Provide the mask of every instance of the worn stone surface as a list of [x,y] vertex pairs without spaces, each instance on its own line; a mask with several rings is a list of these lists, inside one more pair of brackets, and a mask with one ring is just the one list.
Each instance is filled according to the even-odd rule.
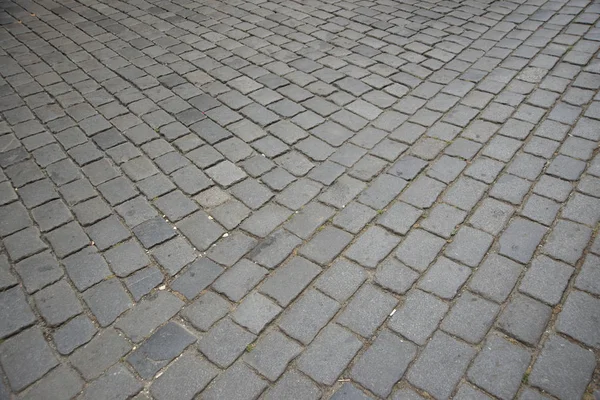
[[236,2],[185,0],[147,3],[132,1],[38,2],[7,0],[0,7],[0,398],[252,399],[381,398],[402,399],[579,398],[598,394],[598,313],[600,240],[595,233],[600,216],[600,156],[596,154],[600,113],[600,7],[593,1],[455,2],[274,1]]

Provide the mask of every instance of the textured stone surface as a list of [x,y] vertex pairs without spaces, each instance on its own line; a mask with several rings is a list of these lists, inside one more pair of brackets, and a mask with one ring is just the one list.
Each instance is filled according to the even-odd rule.
[[[598,381],[587,382],[597,360],[600,239],[596,233],[600,214],[599,95],[600,9],[595,1],[459,2],[363,2],[198,1],[156,2],[90,0],[83,2],[3,2],[0,11],[0,398],[260,399],[373,398],[407,399],[576,398],[598,395]],[[562,353],[548,344],[558,341],[573,350]],[[531,354],[531,369],[522,370]]]

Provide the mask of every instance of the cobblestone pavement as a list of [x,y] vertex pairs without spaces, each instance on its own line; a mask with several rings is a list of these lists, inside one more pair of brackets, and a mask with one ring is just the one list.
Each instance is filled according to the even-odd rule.
[[600,239],[594,235],[600,218],[600,94],[600,3],[583,0],[462,1],[318,0],[126,0],[1,0],[0,7],[0,399],[292,399],[600,399]]

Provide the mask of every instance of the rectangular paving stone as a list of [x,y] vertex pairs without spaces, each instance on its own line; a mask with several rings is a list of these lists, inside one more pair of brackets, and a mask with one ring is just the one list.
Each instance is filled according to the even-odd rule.
[[[595,360],[592,353],[580,347],[557,335],[551,335],[544,345],[541,353],[534,364],[533,369],[529,377],[529,383],[542,389],[560,398],[579,398],[583,395],[590,380],[595,366]],[[571,372],[568,374],[564,374],[565,369]]]
[[536,345],[544,331],[552,312],[551,308],[525,295],[517,294],[511,300],[498,319],[497,326],[504,331],[523,342],[527,343],[531,345]]
[[529,295],[550,305],[555,305],[559,303],[571,277],[574,271],[572,267],[566,264],[553,260],[546,256],[540,255],[533,260],[524,277],[519,288],[520,291]]
[[268,324],[283,310],[280,307],[266,297],[258,293],[254,292],[245,298],[237,307],[231,315],[232,319],[240,325],[251,331],[252,333],[259,334],[264,328]]
[[200,339],[198,343],[198,348],[208,359],[222,368],[227,368],[244,352],[247,346],[255,340],[256,336],[240,327],[228,318],[224,318],[212,327],[205,336]]
[[439,331],[427,345],[417,360],[410,368],[407,374],[407,380],[417,387],[427,391],[437,398],[445,398],[449,397],[470,363],[476,352],[474,348],[443,333]]
[[337,322],[345,326],[364,337],[368,337],[372,335],[377,328],[382,324],[397,303],[395,298],[372,285],[365,285],[357,292],[345,309],[337,318]]
[[317,382],[328,385],[332,385],[338,378],[362,346],[362,343],[347,330],[335,324],[331,324],[324,328],[318,336],[299,358],[297,363],[297,367]]
[[62,365],[56,368],[27,390],[24,396],[33,400],[41,400],[51,398],[57,399],[66,398],[71,398],[77,395],[83,387],[84,383],[77,373],[72,368]]
[[289,362],[301,352],[302,347],[279,332],[273,331],[260,340],[252,350],[244,355],[243,360],[268,379],[275,382],[284,372]]
[[544,226],[521,218],[515,218],[510,224],[500,238],[499,242],[500,246],[499,253],[510,258],[523,263],[527,263],[531,258],[545,234],[547,230]]
[[363,355],[358,360],[351,370],[353,379],[374,393],[382,397],[386,397],[390,394],[395,383],[398,382],[416,355],[416,346],[409,342],[403,340],[389,331],[383,330]]
[[133,305],[126,291],[119,280],[112,278],[104,281],[89,289],[83,294],[83,298],[101,326],[104,327],[110,325],[120,315],[128,309],[132,307]]
[[203,393],[203,398],[208,400],[229,399],[234,400],[255,399],[264,391],[267,386],[267,382],[262,379],[244,364],[240,362],[236,364],[218,377]]
[[476,343],[480,342],[491,327],[499,310],[499,306],[489,301],[465,291],[459,298],[441,324],[442,329],[471,343]]
[[343,208],[344,209],[336,214],[333,219],[333,224],[347,231],[355,234],[362,230],[366,224],[370,222],[378,213],[369,207],[353,201]]
[[147,380],[153,378],[158,371],[172,360],[182,353],[185,348],[197,340],[193,335],[180,325],[174,322],[170,322],[159,329],[127,357],[127,361],[138,373],[142,378]]
[[155,329],[176,314],[183,306],[183,302],[173,294],[165,291],[158,291],[137,304],[116,323],[115,327],[122,331],[135,343],[139,343]]
[[183,310],[181,315],[193,325],[197,329],[203,331],[208,331],[213,324],[224,316],[229,312],[230,304],[220,296],[212,292],[208,291],[200,296]]
[[315,286],[331,297],[341,302],[349,298],[358,288],[367,277],[365,270],[357,265],[344,259],[337,259],[316,282]]
[[89,342],[96,333],[97,329],[89,318],[83,314],[72,319],[54,332],[53,339],[57,349],[61,354],[65,355],[70,353],[77,348]]
[[82,375],[87,380],[91,380],[100,376],[104,371],[117,362],[132,349],[131,344],[120,334],[115,330],[111,328],[100,333],[91,341],[83,347],[75,351],[69,358],[70,362]]
[[332,208],[322,205],[317,202],[312,202],[302,208],[298,213],[293,216],[289,222],[285,224],[285,228],[301,238],[306,239],[312,235],[323,223],[333,216],[334,212]]
[[41,378],[45,374],[59,363],[56,357],[47,343],[39,327],[33,327],[18,334],[4,341],[0,346],[0,362],[7,377],[11,388],[15,391],[19,391]]
[[543,252],[557,259],[568,263],[574,265],[581,256],[584,249],[588,242],[591,235],[591,230],[586,226],[564,220],[559,220],[549,235],[543,248]]
[[262,284],[259,290],[263,293],[276,300],[282,306],[286,306],[321,272],[321,268],[317,265],[301,257],[297,256],[290,259],[288,263],[281,267]]
[[224,294],[232,301],[237,302],[259,283],[268,272],[267,270],[248,260],[242,259],[229,269],[214,282],[212,286],[216,291]]
[[170,284],[171,288],[185,296],[189,300],[194,298],[203,290],[215,281],[219,275],[223,272],[223,268],[212,261],[205,257],[198,258],[198,259],[186,268],[187,269],[174,280]]
[[467,267],[456,263],[444,257],[440,257],[431,267],[419,282],[418,287],[423,290],[434,294],[444,299],[450,300],[455,297],[459,289],[466,281],[469,277],[472,271]]
[[0,293],[0,322],[0,338],[4,338],[9,336],[34,323],[36,319],[23,291],[20,287],[14,287]]
[[108,370],[99,378],[88,385],[83,392],[80,399],[91,400],[97,398],[100,396],[132,396],[143,388],[142,383],[122,364],[117,364]]
[[391,318],[388,325],[393,330],[410,340],[420,345],[424,345],[429,337],[437,327],[439,322],[444,316],[448,309],[448,305],[438,298],[419,290],[414,290],[408,294],[403,304]]
[[192,398],[209,384],[212,379],[218,374],[218,370],[211,364],[191,351],[189,351],[170,365],[164,373],[151,384],[150,391],[153,397],[159,400],[165,400],[169,399],[178,400],[188,399]]
[[[467,374],[471,381],[488,392],[502,399],[512,399],[516,394],[529,364],[531,356],[527,350],[496,335],[491,335],[485,344],[483,349],[475,359]],[[496,379],[497,373],[501,373],[503,380]]]
[[273,388],[266,392],[265,397],[266,400],[274,400],[284,398],[290,398],[312,400],[316,400],[320,398],[321,392],[319,388],[308,378],[294,370],[285,373]]
[[481,203],[471,217],[469,221],[473,227],[480,229],[493,235],[499,234],[513,214],[514,212],[514,208],[507,204],[491,198],[486,198]]
[[309,290],[286,312],[279,323],[280,328],[290,336],[300,341],[305,344],[309,344],[321,329],[324,326],[330,321],[340,307],[338,303],[317,291],[313,290]]
[[[225,232],[219,225],[209,218],[207,214],[202,211],[198,211],[198,212],[187,217],[177,223],[176,226],[181,233],[188,238],[194,247],[201,251],[206,251],[218,238],[222,236]],[[161,235],[161,238],[165,238],[165,240],[175,236],[175,232],[166,222],[159,225],[164,226],[164,235]],[[172,234],[167,234],[167,225],[171,230]]]
[[508,296],[514,287],[521,273],[523,267],[511,260],[496,254],[490,254],[478,269],[469,283],[470,289],[497,303],[502,303]]
[[382,209],[388,205],[404,188],[407,184],[406,181],[387,174],[383,174],[376,178],[367,189],[363,191],[357,199],[358,201],[375,209]]
[[257,242],[254,238],[248,236],[240,232],[235,232],[230,235],[224,237],[211,247],[207,253],[207,256],[221,265],[230,266],[234,264],[249,251],[256,246]]
[[83,311],[81,304],[74,291],[64,279],[37,292],[34,296],[36,307],[47,323],[51,326],[59,325],[67,320]]
[[568,296],[564,305],[557,319],[556,328],[558,332],[564,333],[582,343],[596,349],[600,347],[600,341],[598,317],[599,311],[599,300],[586,293],[577,291],[572,291]]
[[330,263],[347,245],[352,239],[352,235],[338,229],[329,226],[320,231],[308,242],[300,248],[299,254],[321,265],[325,265]]
[[452,242],[445,250],[445,255],[470,267],[475,267],[481,262],[492,243],[493,239],[492,236],[484,232],[468,227],[462,227],[455,236]]
[[393,235],[380,227],[375,226],[370,228],[361,234],[345,253],[345,256],[365,267],[374,268],[378,265],[381,260],[385,258],[400,241],[400,238]]
[[423,230],[418,229],[410,232],[398,248],[395,255],[399,260],[408,266],[420,271],[424,271],[435,258],[445,243],[444,240]]

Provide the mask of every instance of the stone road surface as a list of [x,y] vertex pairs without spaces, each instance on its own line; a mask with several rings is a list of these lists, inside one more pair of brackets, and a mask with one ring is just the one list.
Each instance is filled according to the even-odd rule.
[[595,234],[600,217],[600,2],[584,0],[444,1],[413,0],[1,0],[0,5],[0,399],[292,399],[600,399],[600,239]]

